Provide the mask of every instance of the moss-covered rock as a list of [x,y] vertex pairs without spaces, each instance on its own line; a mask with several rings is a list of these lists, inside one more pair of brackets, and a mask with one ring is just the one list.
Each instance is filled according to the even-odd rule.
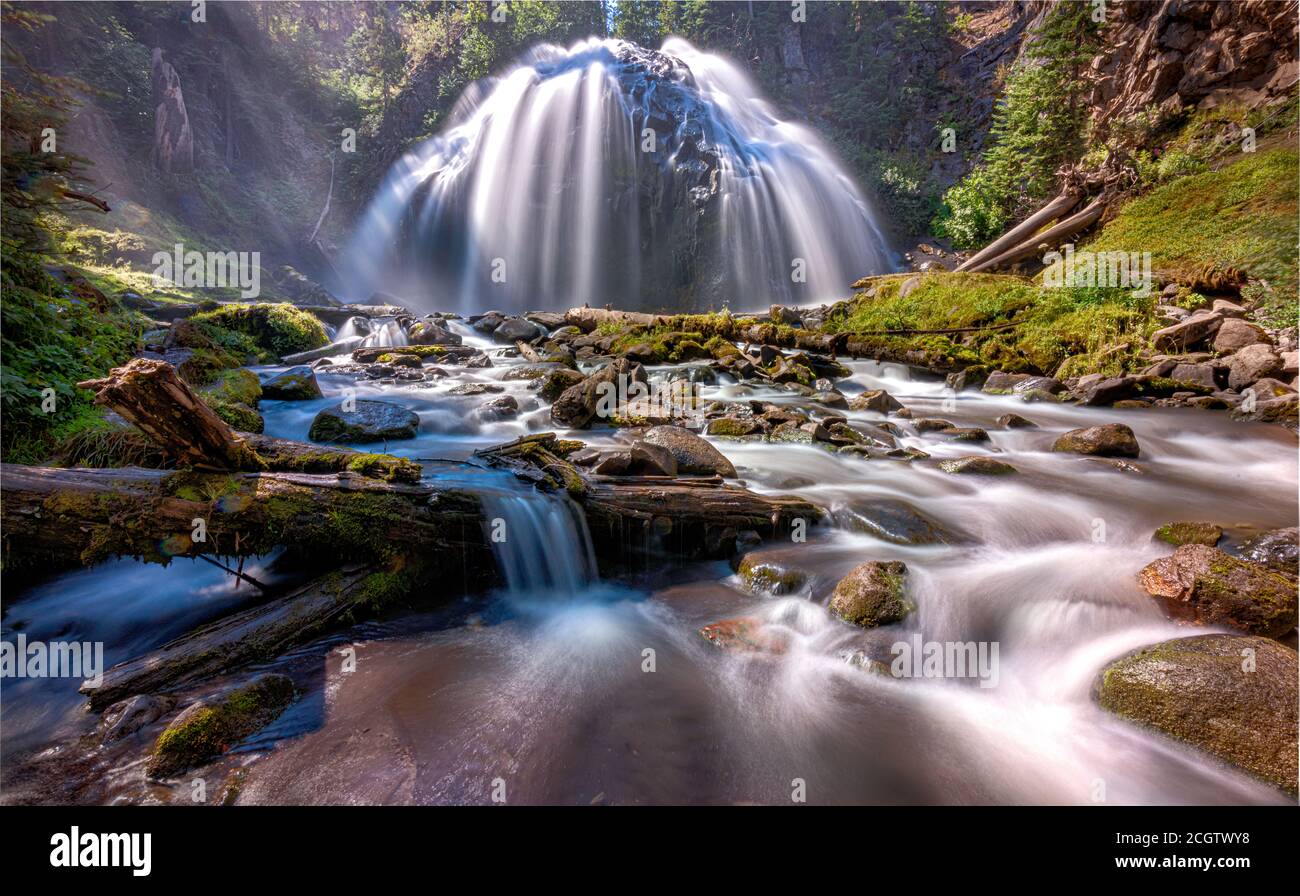
[[1253,634],[1269,637],[1280,637],[1295,629],[1297,622],[1297,585],[1295,579],[1255,563],[1231,556],[1216,548],[1201,544],[1184,544],[1173,555],[1153,561],[1140,571],[1139,580],[1148,594],[1163,600],[1174,615],[1202,624],[1222,624]]
[[406,408],[391,402],[371,400],[355,400],[352,410],[345,410],[342,404],[324,409],[318,413],[309,430],[309,436],[313,441],[324,442],[358,443],[415,438],[419,425],[419,416]]
[[906,565],[898,561],[884,562],[872,561],[858,565],[837,584],[828,606],[830,612],[844,621],[867,628],[899,622],[915,610],[915,605],[905,597]]
[[[323,395],[312,368],[308,366],[296,366],[274,376],[262,384],[262,393],[267,399],[293,401],[319,398]],[[420,364],[417,357],[416,366]]]
[[942,471],[952,474],[983,475],[990,475],[997,476],[1017,473],[1016,467],[988,456],[969,456],[941,461],[939,466]]
[[755,435],[762,435],[762,426],[754,420],[728,416],[711,420],[707,423],[706,430],[707,435],[730,438],[742,438]]
[[755,551],[745,555],[738,564],[737,573],[744,586],[752,592],[779,595],[794,593],[804,587],[808,582],[810,577],[808,572],[788,562],[779,552],[767,551]]
[[1188,544],[1198,544],[1210,546],[1216,545],[1223,535],[1222,528],[1212,523],[1204,522],[1178,522],[1166,524],[1160,527],[1153,533],[1153,538],[1175,546],[1180,546]]
[[158,737],[146,766],[146,773],[153,778],[172,777],[222,754],[278,717],[294,698],[294,684],[285,675],[264,674],[245,685],[218,698],[196,702],[180,713]]
[[252,303],[231,303],[211,311],[195,315],[191,321],[196,325],[214,327],[243,335],[249,338],[257,349],[269,356],[277,358],[324,346],[329,342],[325,329],[316,317],[290,304]]
[[1110,663],[1101,674],[1096,695],[1102,708],[1191,745],[1295,794],[1297,790],[1297,652],[1267,638],[1222,634],[1211,634],[1162,642]]

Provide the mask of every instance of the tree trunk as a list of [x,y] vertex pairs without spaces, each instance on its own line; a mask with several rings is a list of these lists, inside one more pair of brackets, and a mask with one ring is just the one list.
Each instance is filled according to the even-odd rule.
[[177,374],[174,368],[164,361],[138,358],[121,367],[113,369],[107,378],[82,382],[77,386],[95,390],[95,403],[110,407],[142,431],[180,464],[206,470],[257,470],[264,466],[248,446]]
[[1007,232],[958,266],[955,270],[961,272],[973,270],[984,261],[995,258],[1033,235],[1040,227],[1054,220],[1074,207],[1079,202],[1079,196],[1070,190],[1062,193],[1024,221]]
[[1103,196],[1096,199],[1082,210],[1042,233],[1033,236],[1014,247],[996,256],[970,268],[970,272],[979,272],[1007,266],[1015,262],[1038,253],[1043,245],[1052,247],[1084,230],[1100,219],[1108,203]]

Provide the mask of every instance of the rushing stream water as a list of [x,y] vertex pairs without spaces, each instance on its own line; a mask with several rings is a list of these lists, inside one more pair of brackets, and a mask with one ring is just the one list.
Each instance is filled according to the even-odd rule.
[[[699,563],[615,585],[595,578],[584,526],[567,500],[532,493],[504,474],[434,463],[431,475],[465,476],[505,526],[497,556],[509,587],[479,599],[446,594],[442,610],[369,623],[300,649],[271,665],[292,673],[305,694],[284,717],[215,767],[248,766],[241,802],[487,802],[499,778],[511,803],[788,803],[796,778],[814,803],[1090,803],[1237,803],[1287,802],[1279,791],[1100,711],[1090,694],[1100,668],[1127,650],[1189,633],[1136,585],[1137,570],[1168,550],[1151,542],[1151,531],[1171,520],[1212,519],[1231,527],[1296,525],[1296,439],[1281,428],[1231,422],[1222,414],[1188,409],[1114,410],[1036,403],[945,388],[896,366],[850,361],[853,377],[838,385],[847,394],[883,386],[917,414],[988,428],[992,443],[975,446],[915,434],[905,420],[902,442],[941,457],[994,452],[1020,471],[1007,477],[954,477],[926,464],[836,456],[814,446],[713,440],[755,490],[799,494],[829,508],[882,497],[905,501],[962,537],[952,545],[901,545],[828,524],[815,527],[807,544],[768,544],[814,574],[804,590],[780,597],[750,595],[724,563]],[[163,569],[122,561],[53,579],[6,604],[5,631],[104,639],[111,663],[140,653],[248,596],[214,567],[185,561]],[[262,403],[269,435],[303,439],[313,415],[347,389],[402,402],[422,417],[418,438],[387,447],[406,456],[458,461],[485,446],[552,427],[546,410],[496,348],[492,369],[453,368],[437,383],[385,386],[320,371],[324,400]],[[969,681],[891,679],[845,662],[857,650],[876,655],[915,634],[929,641],[986,641],[1000,646],[996,687]],[[917,612],[899,625],[866,631],[835,621],[822,607],[837,578],[867,559],[906,561]],[[4,689],[5,756],[91,726],[70,681]],[[1129,423],[1143,446],[1136,473],[1048,450],[1061,431],[1106,421]],[[717,650],[696,633],[704,624],[756,615],[787,642],[786,652],[740,654]],[[470,412],[481,398],[447,394],[467,381],[501,385],[524,409],[514,421],[481,422]],[[108,772],[103,799],[182,799],[120,766]],[[797,402],[795,395],[724,382],[703,388],[703,397]],[[1012,410],[1034,420],[1037,429],[1000,430],[994,419]],[[613,444],[616,431],[573,433],[592,444]],[[491,345],[468,327],[454,325],[469,345]],[[342,646],[356,649],[356,671],[342,670]],[[848,412],[858,422],[882,419],[872,412]]]

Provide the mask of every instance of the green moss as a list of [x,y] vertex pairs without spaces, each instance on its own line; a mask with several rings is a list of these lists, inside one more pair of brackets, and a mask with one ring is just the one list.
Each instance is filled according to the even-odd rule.
[[361,475],[386,481],[415,482],[419,480],[422,469],[421,465],[408,459],[380,453],[361,453],[347,460],[347,469]]
[[175,719],[156,740],[147,765],[147,773],[153,777],[165,777],[178,774],[225,752],[240,741],[264,727],[280,715],[294,698],[294,686],[286,676],[271,674],[263,676],[211,703],[195,704]]
[[263,395],[259,378],[250,370],[239,368],[218,373],[201,391],[202,396],[216,398],[224,401],[241,403],[251,407],[257,405]]
[[256,410],[243,403],[226,401],[216,397],[204,396],[203,400],[217,415],[222,420],[237,431],[262,434],[264,427],[264,421],[260,413]]
[[1297,250],[1295,227],[1299,206],[1296,174],[1300,154],[1291,146],[1246,155],[1218,169],[1179,178],[1126,205],[1086,249],[1094,251],[1151,251],[1154,269],[1180,280],[1194,279],[1200,272],[1233,268],[1269,282],[1272,301],[1289,300],[1293,308],[1297,292]]
[[757,592],[767,592],[779,595],[793,593],[805,585],[809,579],[807,573],[793,566],[767,559],[761,554],[747,554],[741,561],[736,571],[749,590]]

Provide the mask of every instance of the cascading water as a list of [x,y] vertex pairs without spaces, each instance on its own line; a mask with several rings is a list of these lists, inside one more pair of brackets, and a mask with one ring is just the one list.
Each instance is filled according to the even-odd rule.
[[395,163],[348,246],[348,292],[358,301],[385,289],[432,308],[474,311],[489,307],[518,311],[613,303],[622,308],[760,307],[772,302],[799,304],[842,298],[854,278],[895,267],[868,203],[827,148],[808,128],[780,119],[736,66],[674,37],[656,52],[621,41],[590,39],[566,50],[549,44],[537,47],[501,79],[476,84],[462,97],[444,130]]
[[404,346],[409,343],[405,332],[399,323],[395,320],[388,320],[374,328],[370,334],[364,338],[361,344],[364,347],[389,347]]
[[484,492],[481,496],[484,504],[489,538],[510,592],[515,595],[546,594],[575,595],[592,583],[595,575],[594,555],[584,517],[571,501],[537,492],[509,493]]

